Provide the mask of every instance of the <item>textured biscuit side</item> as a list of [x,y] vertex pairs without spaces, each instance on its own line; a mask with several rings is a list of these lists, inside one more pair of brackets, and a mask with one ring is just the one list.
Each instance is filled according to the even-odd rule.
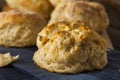
[[34,13],[25,13],[18,11],[7,11],[9,12],[4,12],[0,13],[0,45],[3,45],[7,47],[11,46],[20,47],[28,46],[33,45],[36,43],[36,40],[38,32],[40,32],[45,25],[46,24],[45,20],[42,19],[42,17],[39,17],[41,16]]

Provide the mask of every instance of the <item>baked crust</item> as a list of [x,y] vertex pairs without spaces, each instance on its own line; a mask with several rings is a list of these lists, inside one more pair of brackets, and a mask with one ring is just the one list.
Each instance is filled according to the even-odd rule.
[[104,8],[100,3],[87,1],[76,1],[74,2],[62,3],[58,5],[52,13],[51,16],[51,20],[50,18],[49,24],[51,24],[55,22],[62,21],[67,21],[69,22],[78,21],[78,20],[83,22],[87,22],[87,24],[89,24],[91,28],[100,34],[106,29],[109,24],[109,20],[106,12]]
[[16,8],[22,11],[32,12],[30,11],[38,13],[42,16],[47,20],[50,18],[50,15],[53,9],[53,8],[49,1],[47,0],[6,0],[7,4],[12,8]]
[[[49,0],[51,4],[55,7],[61,3],[66,3],[70,1],[74,1],[72,2],[77,1],[81,1],[79,0]],[[89,1],[87,0],[82,0],[85,1]]]
[[39,34],[37,40],[38,51],[36,51],[33,57],[34,62],[41,68],[45,69],[51,72],[65,73],[69,73],[73,74],[77,73],[99,69],[103,69],[106,65],[108,63],[107,58],[106,47],[106,43],[105,41],[100,35],[93,31],[89,28],[82,22],[75,22],[71,24],[70,24],[66,22],[58,22],[44,28]]
[[37,35],[40,30],[42,30],[42,29],[45,25],[46,23],[44,19],[39,15],[34,13],[31,13],[21,12],[17,10],[11,10],[13,11],[1,12],[0,15],[0,45],[3,45],[7,47],[13,46],[16,47],[22,47],[34,45],[36,42]]

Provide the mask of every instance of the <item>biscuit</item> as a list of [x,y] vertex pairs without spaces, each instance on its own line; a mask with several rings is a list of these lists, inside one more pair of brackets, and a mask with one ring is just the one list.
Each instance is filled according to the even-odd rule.
[[32,12],[30,11],[38,13],[42,16],[47,20],[50,18],[50,15],[53,9],[53,8],[49,1],[47,0],[6,0],[7,4],[12,8],[16,8],[22,11]]
[[[55,6],[59,5],[61,3],[65,3],[71,1],[80,1],[78,0],[49,0],[52,5]],[[83,1],[84,1],[85,0],[83,0]]]
[[59,4],[52,13],[51,16],[51,20],[50,18],[49,24],[60,21],[66,21],[71,22],[80,20],[79,21],[87,22],[93,30],[94,30],[100,34],[104,31],[109,24],[109,20],[106,12],[103,6],[100,4],[96,2],[84,1],[74,1],[76,2],[71,2]]
[[39,34],[37,39],[38,49],[39,47],[38,51],[35,52],[33,58],[34,62],[41,68],[45,69],[51,72],[66,73],[74,74],[76,73],[80,73],[80,72],[96,70],[103,69],[106,65],[108,63],[106,49],[106,41],[101,36],[81,22],[75,22],[70,24],[66,22],[57,22],[59,23],[55,23],[44,28]]
[[31,46],[35,44],[36,42],[36,40],[38,32],[40,32],[45,25],[46,25],[46,21],[39,15],[34,13],[22,12],[21,12],[17,10],[13,10],[11,11],[1,12],[0,15],[0,45],[4,45],[6,47],[12,47],[10,46],[16,47],[20,47]]

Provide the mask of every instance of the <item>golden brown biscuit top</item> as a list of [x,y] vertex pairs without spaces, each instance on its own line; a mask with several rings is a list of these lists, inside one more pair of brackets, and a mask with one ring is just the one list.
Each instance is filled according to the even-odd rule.
[[[46,27],[39,33],[38,38],[38,39],[41,43],[43,45],[50,41],[51,43],[51,41],[55,41],[56,39],[56,45],[58,40],[58,42],[64,42],[64,46],[65,45],[67,46],[68,44],[67,43],[75,42],[78,46],[79,45],[83,43],[85,43],[85,41],[92,41],[94,38],[94,42],[95,40],[97,45],[98,44],[103,45],[101,46],[105,48],[106,47],[106,43],[105,43],[104,39],[95,32],[91,30],[88,26],[85,25],[85,23],[78,21],[79,22],[74,22],[71,24],[70,24],[66,22],[61,22],[55,23]],[[96,36],[97,35],[99,36]],[[69,41],[66,41],[67,40]],[[38,43],[39,45],[39,42]]]
[[49,11],[48,7],[49,9],[51,7],[49,2],[46,0],[26,0],[28,1],[24,0],[18,0],[18,2],[21,6],[22,7],[26,7],[31,10],[38,11],[39,11],[41,8],[44,13],[45,10],[43,9],[48,9]]
[[[89,26],[83,22],[79,22],[81,21],[71,23],[71,24],[65,21],[61,21],[63,22],[57,22],[50,25],[49,25],[43,29],[40,33],[41,34],[49,37],[51,35],[55,32],[58,31],[71,31],[76,30],[81,30],[81,25],[82,26],[87,26],[85,27]],[[45,33],[45,34],[44,35],[44,33]],[[79,28],[80,28],[80,29],[79,29]]]
[[29,12],[35,12],[40,14],[46,19],[48,19],[52,10],[53,10],[53,8],[49,1],[47,0],[6,0],[7,4],[12,8],[18,9],[22,11]]
[[98,12],[101,17],[106,17],[102,14],[104,13],[105,15],[105,10],[103,6],[98,3],[94,2],[84,1],[77,1],[75,2],[70,2],[67,4],[66,5],[65,9],[64,10],[64,14],[67,19],[74,20],[72,19],[78,20],[82,20],[80,21],[86,20],[87,22],[87,19],[91,19],[93,17],[93,13],[95,17],[96,16],[98,15]]
[[[3,23],[7,24],[7,22],[13,24],[34,24],[37,25],[35,23],[40,23],[38,22],[42,21],[44,25],[46,23],[44,19],[39,15],[35,13],[31,12],[22,12],[18,10],[10,10],[12,11],[8,11],[0,13],[0,21],[4,22],[0,24],[5,24]],[[31,23],[32,21],[33,23]],[[1,25],[0,27],[2,27]],[[33,22],[33,21],[34,21],[35,22]],[[42,24],[41,23],[41,25],[42,25]]]

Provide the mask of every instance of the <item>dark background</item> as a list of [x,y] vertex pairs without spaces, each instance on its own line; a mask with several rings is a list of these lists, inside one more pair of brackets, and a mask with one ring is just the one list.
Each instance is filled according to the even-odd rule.
[[114,49],[119,50],[120,50],[120,0],[94,0],[92,1],[97,1],[104,5],[108,14],[108,16],[110,20],[110,24],[108,28],[107,27],[107,32],[113,45]]
[[[111,2],[112,3],[106,3],[104,4],[106,8],[110,21],[110,27],[107,28],[107,31],[111,40],[113,45],[115,49],[120,50],[120,0],[111,0],[111,1]],[[119,3],[115,3],[114,5],[114,2],[112,2],[112,1],[115,1]]]

